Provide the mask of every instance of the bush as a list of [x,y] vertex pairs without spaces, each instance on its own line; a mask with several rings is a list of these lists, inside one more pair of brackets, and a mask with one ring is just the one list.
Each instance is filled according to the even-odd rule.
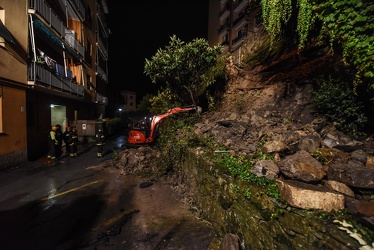
[[113,135],[119,132],[120,132],[122,126],[122,122],[120,118],[114,118],[107,121],[105,121],[105,125],[106,131],[107,132],[109,136]]
[[313,94],[313,103],[319,116],[324,116],[329,121],[337,123],[337,128],[352,136],[358,135],[360,131],[364,130],[367,124],[368,120],[364,113],[364,108],[362,103],[358,99],[353,90],[352,84],[345,80],[339,81],[330,77],[327,79],[320,79],[317,81],[318,85]]

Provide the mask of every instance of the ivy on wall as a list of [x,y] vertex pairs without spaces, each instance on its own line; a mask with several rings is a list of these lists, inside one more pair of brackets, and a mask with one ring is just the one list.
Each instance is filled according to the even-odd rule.
[[[294,27],[288,23],[296,19],[297,25],[296,34],[299,48],[303,48],[308,42],[311,32],[319,34],[319,38],[327,39],[330,43],[331,48],[338,46],[342,51],[343,62],[355,73],[355,84],[363,84],[371,90],[374,90],[374,5],[371,0],[342,0],[338,1],[334,0],[261,0],[262,9],[263,23],[265,28],[270,35],[272,41],[278,38],[285,30]],[[318,21],[319,25],[315,25]]]

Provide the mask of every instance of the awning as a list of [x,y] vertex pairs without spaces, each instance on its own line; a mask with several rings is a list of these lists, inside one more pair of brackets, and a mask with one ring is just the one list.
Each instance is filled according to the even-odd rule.
[[4,38],[4,40],[10,43],[11,43],[15,44],[14,40],[12,36],[1,20],[0,18],[0,37]]
[[39,20],[36,17],[33,21],[34,26],[44,33],[45,36],[49,39],[55,44],[70,54],[76,60],[80,62],[82,62],[82,58],[78,56],[78,54],[69,47],[64,44],[62,40],[47,27]]

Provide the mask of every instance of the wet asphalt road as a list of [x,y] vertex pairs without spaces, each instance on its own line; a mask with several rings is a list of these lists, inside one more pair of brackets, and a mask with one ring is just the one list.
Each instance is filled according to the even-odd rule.
[[15,169],[1,170],[0,175],[0,249],[75,249],[85,243],[88,234],[92,234],[92,228],[103,222],[113,212],[108,209],[108,199],[116,199],[111,202],[117,202],[116,208],[126,209],[126,204],[120,204],[121,200],[125,201],[125,199],[118,199],[120,193],[135,184],[129,178],[124,182],[116,179],[116,175],[112,175],[106,172],[96,170],[97,166],[112,158],[125,142],[126,136],[119,136],[107,142],[104,148],[104,158],[96,158],[96,146],[92,143],[78,146],[78,157],[74,158],[64,156],[57,160],[55,165],[46,165],[47,159],[41,159],[35,162],[31,162],[24,166]]
[[29,163],[19,168],[0,171],[0,249],[8,250],[83,249],[207,249],[212,239],[211,230],[199,221],[190,220],[190,215],[185,212],[169,187],[160,183],[153,183],[148,188],[138,188],[145,181],[133,176],[123,176],[118,174],[114,167],[106,167],[107,163],[116,156],[126,141],[126,136],[120,136],[107,141],[104,147],[104,158],[96,158],[96,148],[94,144],[78,145],[78,157],[72,159],[68,156],[58,159],[55,165],[47,165],[44,159]]

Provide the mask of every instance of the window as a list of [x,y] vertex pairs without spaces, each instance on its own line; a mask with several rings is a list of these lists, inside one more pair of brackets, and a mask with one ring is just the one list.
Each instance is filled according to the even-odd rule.
[[92,83],[92,77],[88,74],[86,75],[87,83],[87,88],[88,90],[92,90],[94,87]]
[[[4,12],[5,12],[3,8],[0,7],[0,23],[1,21],[0,26],[1,26],[0,29],[4,28],[2,26],[6,27],[3,25],[5,16],[4,17]],[[4,48],[5,44],[5,40],[1,35],[0,38],[0,46],[3,46]]]

